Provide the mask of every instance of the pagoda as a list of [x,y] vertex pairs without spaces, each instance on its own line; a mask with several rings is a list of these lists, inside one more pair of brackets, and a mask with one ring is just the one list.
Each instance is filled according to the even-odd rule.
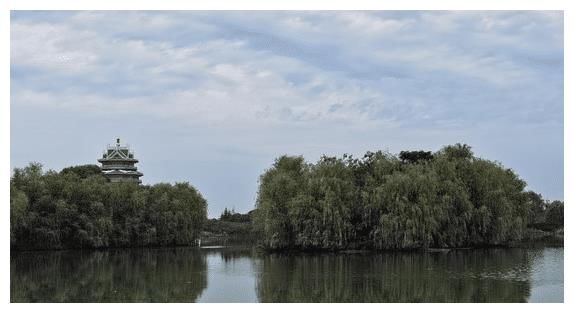
[[137,171],[137,167],[135,165],[138,161],[130,150],[128,146],[124,146],[120,145],[120,139],[117,137],[116,146],[108,145],[101,159],[98,159],[98,162],[102,163],[101,169],[104,175],[112,182],[131,182],[140,184],[141,180],[138,178],[144,175]]

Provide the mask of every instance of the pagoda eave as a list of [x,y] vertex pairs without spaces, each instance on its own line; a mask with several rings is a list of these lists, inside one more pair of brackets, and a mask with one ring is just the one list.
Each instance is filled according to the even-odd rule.
[[131,162],[136,163],[140,162],[136,159],[130,158],[126,158],[124,159],[98,159],[97,161],[101,163],[122,162]]
[[107,176],[134,176],[139,177],[143,176],[143,174],[139,172],[116,172],[104,173],[106,172],[102,173]]

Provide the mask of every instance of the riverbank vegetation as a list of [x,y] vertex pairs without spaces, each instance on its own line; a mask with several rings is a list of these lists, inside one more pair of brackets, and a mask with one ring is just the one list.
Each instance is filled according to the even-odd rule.
[[187,183],[146,185],[126,183],[109,183],[96,165],[70,166],[59,172],[42,170],[42,165],[35,163],[14,171],[10,181],[10,242],[13,250],[194,245],[199,238],[206,244],[259,242],[268,249],[389,249],[450,248],[497,245],[505,245],[522,240],[537,240],[552,234],[563,234],[564,205],[562,201],[545,201],[540,194],[525,190],[526,184],[510,169],[506,169],[499,163],[475,157],[469,146],[458,144],[446,147],[434,153],[426,151],[403,151],[398,155],[382,152],[368,152],[360,159],[345,154],[342,158],[324,156],[316,164],[309,164],[301,157],[281,156],[261,177],[255,210],[243,215],[226,209],[219,219],[207,220],[207,202],[195,188]]
[[252,230],[251,216],[254,211],[245,214],[237,213],[233,210],[229,210],[225,208],[219,219],[210,219],[206,221],[204,228],[201,234],[201,239],[202,245],[215,245],[238,244],[251,244],[257,241],[256,235]]
[[10,181],[10,236],[11,248],[22,249],[106,248],[111,247],[194,245],[207,218],[207,202],[195,188],[187,183],[165,184],[165,183],[148,186],[129,183],[108,183],[106,178],[101,174],[99,167],[94,165],[78,166],[64,169],[60,172],[50,171],[43,172],[41,164],[33,163],[22,169],[15,169]]
[[362,159],[346,155],[341,158],[324,156],[315,164],[306,163],[302,157],[281,156],[261,177],[253,224],[265,247],[272,249],[354,249],[359,248],[380,249],[448,248],[495,245],[503,245],[522,239],[528,226],[550,225],[555,229],[563,226],[563,202],[545,203],[537,193],[525,191],[526,184],[510,169],[505,168],[499,163],[476,157],[468,145],[457,144],[445,147],[434,153],[422,151],[402,151],[398,156],[383,152],[368,152]]

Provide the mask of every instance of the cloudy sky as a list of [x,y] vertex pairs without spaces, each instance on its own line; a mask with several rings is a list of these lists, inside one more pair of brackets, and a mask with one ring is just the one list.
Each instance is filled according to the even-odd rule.
[[460,142],[470,144],[478,156],[498,161],[517,172],[531,188],[549,199],[563,199],[563,64],[563,16],[561,12],[472,12],[416,11],[234,12],[215,11],[109,12],[52,12],[12,11],[11,18],[11,167],[21,167],[35,160],[54,170],[77,164],[95,164],[105,146],[119,137],[135,150],[144,183],[190,181],[208,200],[210,217],[218,216],[225,206],[244,213],[254,207],[259,176],[281,154],[302,155],[309,161],[316,161],[321,154],[362,156],[366,151],[383,150],[395,153],[405,149],[436,150],[445,145]]

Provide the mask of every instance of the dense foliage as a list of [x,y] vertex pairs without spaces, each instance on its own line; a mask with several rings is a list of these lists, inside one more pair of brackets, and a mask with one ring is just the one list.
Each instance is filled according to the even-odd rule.
[[93,175],[103,175],[101,170],[99,166],[91,164],[89,164],[85,165],[73,166],[62,169],[60,173],[62,174],[66,174],[73,173],[77,175],[81,178],[86,178]]
[[549,225],[554,226],[554,228],[564,228],[564,203],[561,201],[553,201],[547,205],[545,223]]
[[201,241],[202,245],[223,245],[232,243],[235,244],[250,244],[256,241],[256,235],[252,230],[251,215],[253,211],[245,214],[237,213],[232,209],[232,210],[225,208],[219,219],[209,219],[205,224],[201,237]]
[[252,227],[250,222],[237,222],[218,219],[209,219],[205,224],[201,237],[202,245],[223,245],[232,243],[235,244],[249,244],[256,241],[255,233],[252,232]]
[[292,248],[307,249],[346,249],[351,248],[402,249],[433,247],[463,247],[483,245],[498,245],[521,239],[528,224],[533,223],[536,212],[532,212],[538,203],[534,203],[532,195],[524,191],[526,184],[511,169],[506,169],[498,163],[475,157],[469,146],[458,144],[447,146],[433,154],[422,151],[401,153],[399,158],[392,154],[380,152],[369,152],[360,160],[347,155],[342,158],[323,157],[315,164],[307,164],[302,157],[282,156],[261,176],[254,222],[255,230],[260,233],[266,247],[274,249]]
[[399,159],[404,162],[414,163],[420,161],[425,161],[431,160],[433,156],[431,151],[401,151],[399,154]]
[[225,208],[223,213],[221,214],[220,219],[222,221],[236,222],[245,223],[249,223],[251,220],[250,216],[251,210],[250,212],[245,214],[237,213],[234,209],[230,210],[226,208]]
[[11,223],[10,231],[11,247],[18,249],[89,248],[110,247],[186,245],[194,244],[207,217],[207,203],[198,191],[187,183],[165,184],[158,184],[151,186],[143,186],[131,183],[111,183],[93,166],[83,166],[64,169],[59,173],[52,171],[43,172],[40,164],[33,163],[22,169],[15,169],[10,181],[10,201]]

